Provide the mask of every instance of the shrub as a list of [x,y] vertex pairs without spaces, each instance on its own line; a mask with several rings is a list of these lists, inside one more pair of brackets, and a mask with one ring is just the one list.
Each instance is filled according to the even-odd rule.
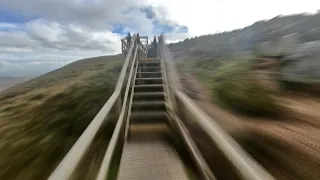
[[239,62],[232,62],[231,64],[227,64],[218,69],[217,73],[214,77],[212,86],[215,99],[221,104],[226,106],[236,111],[248,114],[255,115],[272,116],[276,114],[280,109],[280,107],[272,96],[271,92],[266,89],[258,83],[256,79],[252,75],[250,69],[250,61]]
[[[0,94],[0,160],[0,179],[45,179],[49,175],[72,146],[112,94],[122,62],[116,59],[100,58],[98,57],[73,63],[54,71],[38,77],[23,84],[10,88],[4,94]],[[98,156],[101,151],[97,145],[105,149],[114,128],[114,123],[106,123],[100,130],[102,135],[97,136],[97,139],[92,142],[95,148],[99,150],[89,154],[92,157]],[[105,153],[101,153],[101,157],[96,159],[102,159]],[[94,163],[86,163],[92,165],[97,161],[91,161]],[[88,177],[89,171],[84,171]],[[86,168],[85,164],[82,168]]]

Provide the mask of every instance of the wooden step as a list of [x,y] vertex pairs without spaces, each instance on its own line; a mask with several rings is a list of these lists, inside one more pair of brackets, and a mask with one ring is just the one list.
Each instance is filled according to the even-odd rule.
[[139,78],[161,78],[162,76],[162,75],[161,71],[157,72],[137,72],[137,73],[136,77]]
[[148,112],[142,111],[138,111],[134,112],[134,110],[131,114],[130,120],[132,124],[140,124],[157,123],[163,123],[167,122],[168,116],[167,118],[167,113],[164,111],[146,111]]
[[141,85],[135,85],[134,87],[134,91],[137,92],[163,92],[163,88],[164,88],[163,84],[143,84]]
[[131,124],[129,128],[129,133],[135,135],[140,134],[144,135],[145,134],[160,134],[167,133],[169,130],[168,125],[165,123],[156,123],[154,124]]
[[151,111],[160,110],[164,111],[166,110],[165,101],[133,101],[132,107],[132,111]]
[[144,65],[149,66],[160,66],[160,61],[158,60],[146,60],[142,61],[140,60],[138,64],[140,65],[138,66],[146,66]]
[[139,84],[162,84],[163,82],[163,78],[136,78],[136,82],[137,86]]
[[133,96],[133,100],[136,101],[140,100],[147,101],[164,101],[165,99],[165,93],[163,92],[135,92]]
[[138,72],[157,72],[161,71],[161,66],[157,66],[147,67],[140,67],[139,65],[137,73]]
[[144,61],[160,61],[159,58],[153,57],[148,57],[146,58],[141,58],[139,62]]

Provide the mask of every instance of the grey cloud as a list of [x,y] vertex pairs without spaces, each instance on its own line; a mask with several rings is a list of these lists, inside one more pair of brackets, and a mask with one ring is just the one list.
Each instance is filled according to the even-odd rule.
[[26,23],[26,31],[30,37],[39,42],[44,47],[51,49],[55,49],[60,51],[79,50],[87,51],[90,50],[103,50],[107,44],[114,43],[107,39],[103,42],[95,40],[91,37],[94,32],[90,32],[89,30],[82,29],[81,27],[69,26],[71,25],[64,26],[56,22],[49,22],[45,20],[37,20]]
[[[160,6],[154,7],[145,0],[88,0],[90,1],[84,0],[29,0],[28,1],[22,0],[0,0],[0,6],[13,10],[13,11],[21,13],[26,16],[32,16],[44,18],[51,22],[58,22],[62,24],[73,24],[79,26],[85,27],[91,30],[100,31],[107,29],[111,29],[115,24],[121,24],[125,26],[127,30],[134,32],[140,32],[140,34],[148,35],[152,35],[153,26],[151,17],[157,19],[157,20],[166,24],[175,24],[168,16],[166,9]],[[54,40],[55,36],[39,36],[39,32],[44,31],[52,31],[49,33],[55,33],[49,28],[59,28],[54,24],[47,23],[48,27],[35,27],[31,25],[26,26],[37,34],[33,34],[38,38]],[[147,11],[152,13],[152,16],[146,16],[146,12],[142,9],[150,9]]]
[[85,1],[45,0],[29,0],[28,2],[21,0],[1,0],[0,6],[10,9],[14,12],[18,12],[26,16],[34,16],[42,18],[29,21],[19,30],[4,32],[0,32],[1,41],[0,42],[0,50],[1,56],[8,56],[12,59],[24,56],[24,58],[33,54],[41,54],[43,55],[56,53],[64,56],[69,53],[77,55],[82,51],[109,54],[114,54],[120,51],[120,36],[110,32],[111,26],[115,24],[123,24],[129,32],[139,32],[142,34],[151,35],[152,31],[152,22],[146,18],[143,13],[138,10],[146,3],[142,1],[118,0],[114,1],[108,0]]
[[130,14],[126,14],[125,17],[126,17],[122,22],[122,24],[131,28],[133,32],[138,32],[141,34],[148,35],[152,35],[152,33],[153,25],[151,20],[146,18],[144,13],[139,10],[141,9],[135,9],[130,12]]
[[1,38],[0,44],[0,48],[4,47],[9,48],[31,48],[37,46],[37,42],[29,37],[29,36],[26,32],[20,31],[0,31],[0,40]]
[[138,9],[146,3],[140,0],[130,1],[132,0],[106,0],[88,1],[90,2],[82,1],[51,0],[30,0],[26,1],[22,0],[3,0],[0,2],[0,6],[9,8],[21,13],[27,16],[39,16],[45,18],[49,20],[70,23],[70,22],[79,24],[87,26],[93,28],[110,28],[112,24],[119,23],[127,23],[136,18],[132,16],[134,12],[128,11],[128,9]]
[[54,22],[50,22],[46,20],[42,19],[37,19],[26,23],[25,28],[29,35],[39,40],[44,41],[48,41],[52,42],[59,41],[64,30],[61,24]]
[[107,54],[114,54],[120,51],[120,36],[107,31],[90,31],[90,29],[84,27],[72,25],[65,25],[55,22],[49,22],[45,20],[35,20],[29,22],[25,25],[25,29],[21,29],[20,31],[14,31],[0,32],[1,41],[0,42],[0,52],[3,57],[6,54],[15,53],[10,56],[19,55],[26,55],[24,54],[32,55],[33,53],[50,54],[56,53],[57,54],[67,54],[70,52],[78,53],[80,51],[86,52],[90,51],[99,52]]
[[[153,31],[154,26],[150,17],[146,16],[145,12],[141,11],[141,7],[149,6],[146,0],[54,0],[0,0],[0,7],[5,8],[29,18],[29,21],[23,24],[4,24],[6,27],[15,26],[7,31],[0,31],[0,59],[11,63],[2,64],[1,73],[18,73],[19,71],[27,71],[31,73],[33,68],[37,73],[42,67],[45,71],[64,65],[60,61],[81,59],[82,58],[102,55],[115,54],[120,52],[120,35],[111,32],[113,25],[118,24],[124,25],[125,31],[134,32],[138,32],[141,34],[151,36]],[[171,24],[172,22],[167,18],[165,10],[161,9],[156,9],[152,17],[162,22]],[[24,64],[26,69],[19,65]],[[36,19],[33,17],[41,17]],[[41,61],[46,63],[39,63]]]
[[164,24],[172,26],[176,26],[178,24],[169,18],[171,17],[168,16],[169,12],[162,6],[158,6],[156,7],[152,7],[152,8],[154,15],[154,19],[158,20],[158,21],[163,23]]

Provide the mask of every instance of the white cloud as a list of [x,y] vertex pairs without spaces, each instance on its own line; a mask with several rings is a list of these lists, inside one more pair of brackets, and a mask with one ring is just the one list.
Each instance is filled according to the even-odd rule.
[[17,31],[8,31],[0,32],[0,54],[3,59],[3,55],[11,56],[11,60],[15,56],[18,58],[30,59],[32,57],[45,60],[43,57],[54,55],[57,59],[55,60],[66,59],[63,57],[68,57],[74,53],[74,58],[93,56],[96,54],[115,54],[120,52],[120,41],[121,35],[113,33],[109,31],[96,31],[88,29],[88,28],[75,25],[64,25],[57,22],[50,22],[41,19],[39,20],[34,20],[26,23],[25,28]]
[[[34,62],[45,61],[75,60],[88,57],[120,53],[121,48],[120,43],[121,35],[111,32],[113,24],[121,24],[125,26],[125,30],[132,32],[140,32],[141,34],[152,35],[152,22],[138,9],[147,3],[143,0],[134,1],[128,0],[85,1],[45,0],[29,0],[28,2],[21,0],[1,0],[0,6],[25,17],[27,21],[22,23],[0,22],[0,59],[11,61],[28,61],[33,60]],[[6,66],[0,69],[2,71],[10,66]],[[40,17],[36,19],[31,19],[34,17]]]
[[86,26],[93,28],[97,28],[104,29],[109,28],[115,23],[127,24],[143,22],[144,18],[139,15],[134,9],[138,9],[142,6],[147,4],[145,0],[92,0],[88,1],[78,0],[27,0],[29,1],[21,0],[0,0],[0,7],[7,8],[25,15],[32,16],[38,16],[42,18],[47,19],[50,21],[58,21],[64,23],[71,23],[78,24]]
[[[156,20],[163,24],[177,27],[176,25],[188,27],[188,32],[185,32],[178,28],[174,28],[172,32],[166,35],[167,42],[176,42],[191,36],[197,36],[205,34],[212,34],[218,32],[244,27],[262,19],[268,19],[281,14],[288,14],[304,12],[315,12],[320,6],[320,1],[312,0],[299,0],[293,1],[285,0],[281,1],[271,0],[267,1],[245,0],[133,0],[91,0],[87,1],[81,0],[74,0],[70,1],[64,0],[0,0],[0,6],[14,12],[21,14],[28,20],[22,23],[12,22],[0,22],[0,60],[6,61],[17,62],[24,61],[29,63],[28,67],[49,69],[53,67],[58,67],[67,62],[87,57],[103,55],[115,54],[120,52],[120,41],[121,35],[112,32],[112,28],[115,24],[119,24],[123,25],[124,31],[138,32],[142,35],[152,36],[155,25],[138,8],[152,6]],[[17,69],[17,63],[9,65],[6,63],[2,63],[4,67],[0,67],[0,73],[4,72],[4,69],[10,67]]]
[[120,40],[121,36],[110,31],[98,31],[77,25],[68,24],[64,25],[57,22],[50,22],[42,19],[28,22],[23,26],[25,27],[12,31],[0,31],[0,57],[1,63],[0,70],[0,76],[32,76],[42,74],[65,65],[73,61],[88,57],[99,56],[111,54],[115,54],[120,52]]
[[284,15],[289,14],[305,12],[315,12],[320,6],[320,1],[314,0],[297,0],[293,1],[289,0],[281,0],[283,1],[275,0],[262,1],[252,0],[173,0],[150,0],[148,1],[157,7],[162,7],[164,8],[169,19],[173,21],[188,27],[190,36],[196,36],[206,34],[210,34],[244,27],[262,19],[269,19],[275,16],[282,14]]
[[43,39],[43,40],[52,42],[59,41],[61,37],[65,31],[62,25],[56,22],[50,22],[46,20],[42,19],[37,19],[26,23],[25,28],[29,35],[33,36],[37,38]]

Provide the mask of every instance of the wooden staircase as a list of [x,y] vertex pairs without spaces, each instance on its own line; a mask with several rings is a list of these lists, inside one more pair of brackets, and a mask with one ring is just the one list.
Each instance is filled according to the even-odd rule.
[[135,80],[133,97],[132,100],[128,136],[124,146],[119,169],[118,179],[123,180],[148,180],[152,179],[159,180],[180,179],[182,180],[189,179],[185,170],[185,168],[176,151],[168,141],[167,136],[170,130],[167,124],[168,118],[166,111],[166,106],[163,79],[160,60],[156,58],[150,58],[138,60],[138,67]]

